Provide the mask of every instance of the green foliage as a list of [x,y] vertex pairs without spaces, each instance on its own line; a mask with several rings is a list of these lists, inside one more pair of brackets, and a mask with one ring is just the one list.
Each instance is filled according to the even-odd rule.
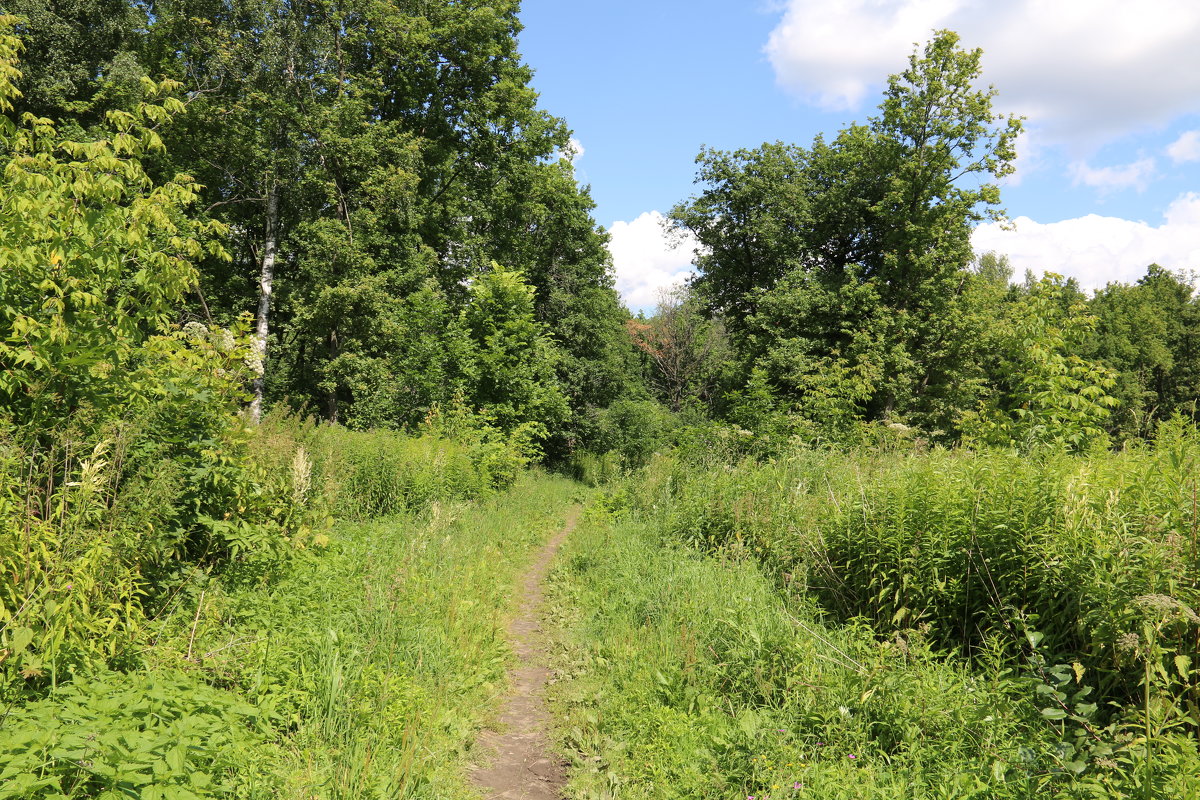
[[[517,577],[549,533],[561,527],[563,514],[579,487],[563,479],[528,473],[510,489],[472,506],[441,497],[416,514],[334,526],[323,546],[307,549],[269,581],[253,570],[236,570],[155,622],[161,636],[149,659],[166,667],[184,664],[233,691],[271,726],[278,758],[239,770],[244,779],[253,776],[268,796],[294,798],[442,798],[467,796],[464,765],[478,756],[471,744],[493,710],[511,657],[503,633]],[[363,435],[337,433],[334,449]],[[314,455],[313,478],[319,480],[319,455]]]
[[1192,659],[1200,629],[1194,467],[1200,452],[1196,431],[1178,422],[1163,427],[1154,446],[1076,456],[1046,448],[1033,456],[1004,451],[922,451],[918,442],[889,454],[877,448],[846,454],[799,451],[770,464],[746,462],[732,468],[714,462],[661,459],[622,490],[617,508],[639,510],[673,539],[732,558],[751,558],[787,588],[815,596],[837,619],[865,622],[880,638],[919,635],[939,652],[960,654],[979,670],[992,663],[1045,687],[1032,694],[1037,711],[1057,726],[1065,769],[1081,774],[1073,792],[1111,784],[1114,797],[1140,797],[1144,786],[1185,788],[1196,769],[1197,674]]
[[993,333],[998,387],[987,399],[982,411],[969,413],[962,424],[966,436],[986,443],[1003,445],[1012,444],[1027,448],[1048,443],[1083,449],[1106,440],[1105,424],[1118,400],[1109,394],[1116,382],[1112,370],[1078,356],[1082,342],[1095,328],[1095,318],[1088,313],[1086,304],[1070,296],[1060,276],[1048,275],[1032,286],[1018,301],[1008,306],[1002,333]]
[[43,799],[58,798],[142,798],[146,800],[194,800],[201,797],[222,798],[265,797],[259,771],[276,757],[266,743],[266,732],[258,710],[230,694],[178,675],[130,675],[102,673],[85,677],[26,707],[0,727],[0,798]]
[[534,289],[517,273],[493,264],[490,271],[476,278],[471,287],[471,299],[464,312],[464,324],[476,348],[477,381],[470,399],[472,407],[480,408],[502,430],[511,432],[525,425],[536,437],[544,438],[566,419],[569,409],[555,375],[557,352],[543,325],[535,319],[533,311]]
[[[763,296],[758,312],[753,316],[753,329],[769,342],[751,372],[744,401],[768,392],[779,397],[780,401],[829,434],[835,434],[863,416],[863,411],[882,379],[886,362],[883,351],[889,346],[884,316],[878,313],[879,296],[870,284],[849,283],[828,292],[801,272],[786,276],[774,290]],[[825,325],[841,327],[837,342],[830,342],[826,331],[817,330]],[[739,424],[746,425],[752,420],[743,413]],[[863,320],[863,324],[851,327],[846,320]]]
[[975,674],[938,656],[918,631],[879,640],[864,625],[826,626],[799,588],[785,581],[781,590],[746,559],[703,556],[664,536],[652,520],[612,522],[598,514],[571,539],[553,579],[558,634],[564,641],[554,699],[564,719],[561,737],[573,756],[571,796],[583,798],[726,798],[810,796],[833,799],[983,797],[991,798],[1080,797],[1057,749],[1057,737],[1023,695],[1032,689],[998,668]]
[[993,112],[994,89],[978,89],[981,51],[960,49],[955,33],[943,30],[910,59],[909,69],[890,77],[878,118],[842,130],[831,143],[818,136],[809,150],[779,143],[735,152],[703,151],[697,181],[705,187],[698,197],[673,209],[673,224],[694,233],[700,242],[698,290],[728,321],[737,355],[748,371],[761,367],[773,388],[800,406],[813,405],[814,419],[888,419],[898,415],[943,431],[949,430],[957,411],[973,398],[962,392],[976,376],[978,320],[966,295],[972,223],[987,217],[1000,218],[997,180],[1012,172],[1019,121]]
[[[109,126],[86,144],[65,139],[49,121],[25,114],[19,122],[0,116],[0,144],[5,166],[0,188],[0,223],[6,231],[0,286],[0,365],[0,495],[4,496],[0,561],[11,579],[0,585],[0,625],[22,640],[2,666],[2,691],[43,688],[82,668],[120,664],[136,649],[143,602],[172,585],[185,564],[209,568],[248,551],[275,553],[295,521],[262,486],[246,454],[247,432],[239,418],[249,353],[243,326],[230,330],[197,324],[175,327],[181,298],[196,285],[193,257],[222,255],[221,247],[198,238],[219,232],[219,226],[194,224],[183,214],[199,188],[187,177],[157,184],[143,169],[142,160],[162,147],[155,127],[181,111],[182,103],[165,95],[174,85],[145,82],[144,92],[161,100],[108,114]],[[15,92],[17,41],[5,32],[0,35],[0,105],[8,112]]]
[[[564,157],[570,141],[567,126],[538,107],[529,69],[519,59],[517,2],[360,2],[343,5],[172,1],[158,4],[142,40],[142,57],[152,70],[173,76],[194,93],[187,118],[165,132],[174,162],[202,182],[207,216],[228,223],[231,264],[207,263],[201,281],[213,313],[223,321],[255,306],[260,289],[250,278],[261,264],[269,194],[278,198],[279,262],[273,291],[266,382],[269,398],[357,428],[416,426],[434,405],[446,406],[457,393],[490,395],[488,363],[478,369],[458,317],[472,304],[470,285],[497,262],[522,273],[534,292],[532,314],[561,348],[541,399],[527,396],[518,404],[543,404],[555,453],[572,448],[571,418],[552,408],[557,382],[567,394],[572,413],[607,404],[629,390],[636,375],[602,235],[591,216],[593,202]],[[500,408],[498,422],[510,428],[525,410]]]
[[1088,303],[1088,310],[1096,319],[1095,328],[1081,348],[1081,356],[1103,364],[1115,373],[1116,383],[1109,392],[1120,401],[1108,426],[1120,438],[1152,435],[1155,422],[1167,419],[1177,412],[1195,416],[1195,403],[1200,394],[1200,365],[1197,360],[1200,349],[1196,331],[1200,329],[1200,303],[1195,296],[1193,276],[1172,273],[1152,265],[1135,285],[1110,284]]
[[86,417],[35,444],[11,430],[0,444],[0,568],[13,579],[0,584],[0,640],[18,630],[27,641],[0,660],[0,694],[38,692],[80,670],[134,664],[146,634],[146,612],[171,598],[181,583],[238,560],[276,561],[310,540],[321,510],[298,504],[289,481],[275,481],[251,461],[249,432],[225,411],[208,420],[180,382],[162,399],[138,408],[142,419],[111,421],[95,428]]
[[[5,336],[0,341],[0,404],[36,425],[86,406],[105,412],[141,395],[135,368],[140,344],[167,327],[184,294],[194,286],[197,275],[189,259],[224,252],[216,245],[203,246],[198,238],[219,229],[190,222],[182,210],[195,200],[199,187],[187,176],[157,185],[144,173],[139,158],[162,146],[154,127],[182,109],[182,103],[168,96],[158,105],[141,102],[133,112],[110,112],[108,137],[92,142],[73,142],[60,137],[51,121],[25,114],[19,125],[7,117],[0,127],[0,152],[4,152],[4,176],[0,188],[0,224],[6,232],[5,248],[0,253],[0,320]],[[0,30],[6,39],[0,82],[0,111],[12,110],[15,42]],[[178,85],[146,83],[148,91],[162,95]]]
[[145,98],[146,87],[140,81],[146,74],[139,64],[136,52],[137,33],[147,22],[144,7],[121,0],[12,0],[5,4],[6,11],[20,19],[15,28],[25,47],[23,74],[16,82],[22,96],[16,102],[18,115],[28,112],[37,117],[51,118],[72,129],[72,134],[92,138],[92,128],[104,125],[106,110],[129,109]]
[[[436,407],[448,405],[472,383],[475,377],[474,347],[460,320],[438,288],[431,281],[398,301],[384,276],[373,276],[357,281],[347,279],[337,286],[322,289],[297,315],[296,328],[337,331],[328,353],[316,367],[328,416],[339,416],[346,425],[361,430],[377,427],[416,427]],[[281,368],[309,372],[313,364],[292,362]],[[304,387],[289,384],[271,386],[278,392],[292,387],[304,392]],[[297,357],[286,351],[277,357],[286,363]]]
[[575,452],[572,457],[571,466],[576,477],[593,486],[602,484],[629,470],[644,466],[654,454],[668,445],[681,425],[678,417],[656,402],[647,400],[620,400],[594,413],[583,430],[589,449]]
[[511,485],[536,457],[536,444],[521,431],[507,435],[459,409],[443,415],[437,408],[415,436],[386,430],[354,431],[337,426],[302,423],[277,412],[267,416],[253,445],[256,460],[291,480],[295,506],[309,504],[341,520],[361,521],[420,511],[435,503],[480,498]]
[[[0,585],[0,695],[12,709],[0,728],[0,752],[11,756],[14,796],[60,796],[217,797],[277,796],[288,787],[330,784],[340,796],[433,796],[459,778],[457,757],[475,731],[455,704],[444,704],[448,685],[466,706],[483,707],[504,667],[497,609],[508,600],[512,576],[573,490],[565,481],[538,480],[469,514],[455,502],[491,494],[515,482],[534,454],[530,440],[485,429],[467,414],[432,418],[420,437],[385,431],[364,433],[271,415],[253,433],[242,427],[240,440],[204,444],[184,425],[175,444],[133,426],[109,429],[105,446],[75,454],[70,439],[60,444],[66,485],[28,487],[29,457],[10,442],[0,442],[0,570],[19,579]],[[333,514],[365,521],[387,515],[391,523],[330,529]],[[189,519],[201,524],[184,536],[176,526]],[[201,685],[197,677],[235,692],[235,696]],[[464,428],[468,434],[452,441],[443,436]],[[425,521],[399,515],[427,512]]]

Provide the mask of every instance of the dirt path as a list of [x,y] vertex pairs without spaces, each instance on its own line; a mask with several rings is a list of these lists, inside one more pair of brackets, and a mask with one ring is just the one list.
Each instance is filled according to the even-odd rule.
[[545,664],[545,651],[541,636],[541,612],[544,598],[543,583],[556,552],[577,523],[580,509],[576,507],[569,512],[565,525],[545,546],[525,576],[519,591],[520,607],[509,627],[509,640],[521,663],[509,673],[511,690],[504,700],[499,722],[500,731],[486,731],[480,736],[479,745],[484,752],[495,755],[490,763],[473,771],[472,782],[490,800],[561,800],[565,776],[564,766],[551,750],[547,732],[550,718],[543,695],[550,673]]

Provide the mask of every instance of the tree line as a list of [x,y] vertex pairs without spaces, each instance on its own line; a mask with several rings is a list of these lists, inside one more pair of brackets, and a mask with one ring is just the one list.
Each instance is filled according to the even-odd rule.
[[567,123],[541,108],[519,49],[519,2],[485,0],[306,1],[278,0],[15,0],[9,25],[21,44],[12,57],[3,155],[10,199],[24,174],[62,173],[55,207],[30,183],[27,201],[6,203],[10,261],[23,273],[6,285],[5,405],[19,419],[65,419],[90,406],[123,408],[155,368],[140,344],[163,333],[175,337],[175,360],[190,348],[184,329],[237,343],[221,352],[244,366],[222,391],[225,403],[245,389],[251,416],[278,405],[356,428],[411,428],[450,412],[474,415],[475,424],[526,438],[554,460],[584,450],[648,453],[673,428],[711,418],[788,437],[837,442],[863,423],[913,429],[936,441],[998,444],[1056,442],[1075,447],[1150,433],[1158,420],[1194,412],[1200,385],[1196,300],[1191,277],[1152,266],[1135,285],[1112,284],[1089,298],[1075,282],[1049,274],[1014,285],[1004,256],[972,252],[970,232],[981,219],[1003,220],[999,182],[1013,171],[1021,120],[994,111],[995,88],[981,86],[982,52],[963,48],[953,32],[937,32],[887,84],[876,115],[804,147],[780,142],[729,152],[704,148],[698,157],[697,193],[674,208],[668,224],[698,240],[696,279],[667,295],[654,314],[631,316],[615,292],[606,232],[595,223],[589,190],[575,180]]
[[[657,371],[672,398],[686,382],[702,387],[717,412],[746,425],[827,437],[866,421],[916,429],[939,441],[998,445],[1056,443],[1072,447],[1151,434],[1157,422],[1178,414],[1194,416],[1200,391],[1200,303],[1194,294],[1194,277],[1152,265],[1135,285],[1112,283],[1089,298],[1076,282],[1048,272],[1014,285],[1006,256],[972,251],[970,237],[975,222],[1001,219],[1000,180],[1012,173],[1022,120],[993,111],[994,87],[981,88],[981,51],[962,48],[956,33],[942,30],[911,56],[907,70],[890,77],[876,116],[804,147],[777,142],[732,152],[704,149],[698,157],[697,194],[673,208],[669,225],[696,237],[698,275],[690,287],[669,299],[657,321],[658,338],[692,354],[684,376]],[[724,336],[725,347],[714,346],[712,335]]]
[[183,175],[194,196],[180,213],[207,229],[221,248],[192,254],[195,273],[171,321],[229,328],[249,323],[255,366],[253,410],[280,403],[358,428],[411,426],[452,405],[481,411],[505,431],[524,424],[552,450],[573,446],[590,411],[638,392],[636,355],[621,326],[627,315],[614,291],[605,233],[593,223],[591,195],[574,180],[566,123],[541,109],[518,50],[518,2],[400,0],[396,2],[175,2],[17,0],[10,8],[23,46],[11,118],[50,120],[62,142],[111,142],[114,114],[134,113],[166,85],[172,108],[147,126],[160,145],[137,154],[148,181],[163,186]]

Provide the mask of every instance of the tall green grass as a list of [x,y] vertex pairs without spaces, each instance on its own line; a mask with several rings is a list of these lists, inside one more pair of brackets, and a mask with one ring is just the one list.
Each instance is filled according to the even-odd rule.
[[[569,540],[553,579],[561,682],[555,689],[564,749],[576,754],[569,797],[581,800],[808,798],[827,800],[892,800],[896,798],[1078,798],[1104,796],[1120,775],[1121,765],[1076,776],[1057,732],[1027,699],[1036,681],[1013,674],[995,653],[978,670],[939,656],[919,631],[880,640],[866,624],[824,625],[817,607],[801,593],[782,592],[750,560],[705,554],[663,534],[652,521],[610,522],[595,515]],[[1188,797],[1183,779],[1178,775],[1160,783],[1161,797]]]
[[[139,437],[137,424],[104,427],[99,442],[66,431],[42,451],[0,434],[0,627],[0,797],[277,797],[294,771],[317,796],[392,796],[395,785],[417,798],[433,772],[426,754],[447,752],[438,735],[461,746],[470,715],[455,723],[442,700],[465,698],[496,671],[494,611],[503,581],[547,523],[550,505],[562,505],[563,482],[541,481],[539,490],[516,491],[508,512],[489,507],[493,519],[468,515],[465,503],[496,495],[515,481],[531,455],[518,443],[475,430],[452,440],[438,431],[360,433],[275,416],[236,442],[187,444],[188,460]],[[107,733],[80,739],[81,728]],[[358,523],[333,525],[334,516]]]
[[295,503],[313,505],[337,519],[359,521],[424,509],[432,502],[475,499],[509,486],[532,462],[533,454],[522,441],[479,430],[458,430],[452,435],[434,425],[408,434],[386,430],[358,431],[280,415],[268,415],[252,441],[253,459],[277,480],[282,478]]
[[813,597],[832,619],[868,627],[880,639],[919,633],[939,652],[965,657],[968,664],[994,659],[1042,687],[1026,699],[1059,734],[1073,769],[1086,773],[1114,763],[1127,796],[1158,796],[1163,781],[1191,773],[1191,789],[1200,785],[1196,738],[1200,693],[1200,565],[1197,561],[1196,465],[1200,462],[1200,435],[1177,424],[1165,428],[1154,445],[1076,456],[1051,451],[1027,455],[1006,451],[862,451],[845,454],[804,450],[772,462],[722,463],[663,457],[640,477],[610,494],[610,506],[635,509],[676,541],[731,558],[754,560],[779,586]]
[[282,754],[274,766],[275,796],[302,798],[465,798],[463,771],[475,736],[502,692],[509,651],[503,632],[517,578],[536,549],[562,521],[579,485],[563,479],[529,474],[508,491],[475,505],[437,503],[422,515],[336,526],[327,547],[306,557],[282,579],[264,586],[252,580],[206,598],[196,614],[179,613],[169,623],[153,658],[163,667],[181,666],[238,694],[270,719]]

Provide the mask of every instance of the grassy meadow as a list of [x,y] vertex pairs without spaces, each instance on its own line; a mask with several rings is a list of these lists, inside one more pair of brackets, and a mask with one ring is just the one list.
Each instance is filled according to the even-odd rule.
[[1200,759],[1196,745],[1200,631],[1195,468],[1200,448],[1194,429],[1167,425],[1155,444],[1081,455],[925,449],[919,443],[845,452],[802,450],[767,461],[702,457],[662,456],[628,481],[611,485],[560,565],[557,581],[566,683],[559,694],[566,744],[579,755],[572,797],[1069,798],[1200,798]]
[[[520,578],[576,505],[584,511],[547,580],[554,731],[572,800],[1200,800],[1200,278],[1153,263],[1138,280],[1096,288],[1053,271],[1019,280],[1006,254],[973,250],[979,222],[1004,223],[1000,188],[1014,172],[1023,125],[984,77],[982,52],[953,30],[936,30],[882,86],[878,114],[799,144],[700,150],[690,197],[663,209],[662,234],[693,252],[689,279],[662,292],[656,309],[630,309],[613,236],[601,226],[570,124],[542,106],[522,51],[520,0],[374,0],[362,3],[148,3],[129,0],[7,0],[0,12],[0,800],[468,800],[479,731],[492,720],[521,718],[510,733],[541,743],[541,715],[499,712],[540,680],[508,682],[507,619],[537,627]],[[522,779],[557,772],[505,748]]]
[[[1,636],[0,798],[378,798],[462,796],[463,772],[476,731],[490,713],[509,655],[502,632],[516,577],[538,545],[558,527],[580,487],[572,482],[525,469],[524,457],[501,442],[384,432],[363,433],[270,418],[229,471],[244,480],[243,490],[272,510],[256,523],[218,520],[180,532],[204,548],[173,550],[169,570],[146,558],[153,525],[186,504],[166,467],[146,498],[154,469],[125,469],[103,454],[125,446],[118,441],[93,446],[66,488],[16,487],[32,499],[49,495],[49,513],[30,519],[15,512],[7,521],[26,528],[3,558],[4,573],[20,579],[6,584]],[[11,445],[4,453],[11,463],[32,463],[36,456]],[[159,517],[133,516],[128,507],[158,504]],[[23,475],[15,469],[8,473],[11,486]]]

